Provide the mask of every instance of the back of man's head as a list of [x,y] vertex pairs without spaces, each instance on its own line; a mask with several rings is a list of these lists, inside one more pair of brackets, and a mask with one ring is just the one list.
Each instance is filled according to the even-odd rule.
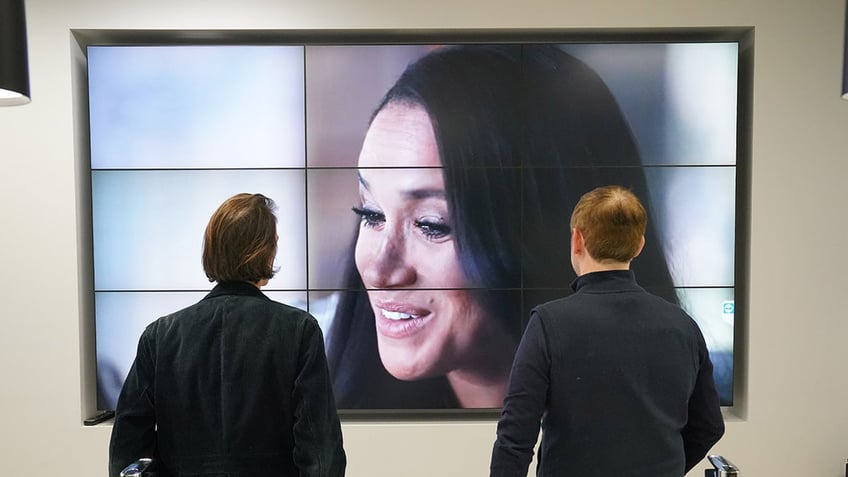
[[226,200],[214,213],[210,219],[204,234],[202,260],[203,268],[209,280],[218,282],[239,281],[255,283],[270,279],[274,276],[273,264],[277,249],[276,218],[274,214],[275,204],[271,199],[259,194],[240,193]]
[[612,261],[621,262],[629,262],[639,253],[647,223],[647,214],[639,199],[629,190],[620,186],[611,185],[597,188],[583,195],[576,206],[571,217],[571,228],[579,230],[583,237],[585,248],[594,259],[600,262]]

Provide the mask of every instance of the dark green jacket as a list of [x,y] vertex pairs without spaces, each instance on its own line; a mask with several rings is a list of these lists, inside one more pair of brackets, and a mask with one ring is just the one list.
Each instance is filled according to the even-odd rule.
[[315,319],[304,311],[272,301],[253,285],[246,283],[224,283],[218,285],[200,302],[156,321],[147,327],[140,338],[137,355],[119,397],[110,446],[110,476],[117,477],[121,469],[139,457],[152,457],[158,477],[196,475],[241,477],[260,476],[336,477],[345,475],[346,458],[327,367],[322,333]]

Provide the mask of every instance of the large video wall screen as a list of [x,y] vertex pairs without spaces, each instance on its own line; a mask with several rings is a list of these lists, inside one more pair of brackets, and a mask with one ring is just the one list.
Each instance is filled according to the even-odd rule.
[[[341,409],[375,411],[498,409],[512,355],[532,306],[572,292],[567,230],[570,211],[580,194],[610,182],[632,188],[649,207],[648,248],[632,267],[645,288],[681,304],[700,325],[710,350],[723,405],[732,405],[737,254],[738,163],[739,125],[739,43],[731,41],[559,43],[462,45],[421,44],[104,45],[87,48],[98,407],[113,410],[144,326],[156,319],[200,300],[211,288],[200,263],[203,231],[212,212],[227,198],[239,192],[260,192],[277,202],[279,271],[263,290],[273,299],[308,310],[318,319],[324,332],[336,398]],[[380,107],[390,88],[395,99]]]

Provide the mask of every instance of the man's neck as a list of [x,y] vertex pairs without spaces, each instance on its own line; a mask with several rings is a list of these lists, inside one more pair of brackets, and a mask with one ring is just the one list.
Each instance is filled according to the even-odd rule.
[[630,270],[630,262],[608,261],[598,261],[588,256],[580,265],[580,268],[577,275],[580,276],[590,273],[603,271],[622,270]]

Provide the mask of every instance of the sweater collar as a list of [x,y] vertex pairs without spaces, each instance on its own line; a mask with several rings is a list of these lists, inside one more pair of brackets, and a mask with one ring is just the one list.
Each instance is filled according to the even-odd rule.
[[635,279],[635,273],[631,270],[607,270],[588,273],[580,276],[572,282],[571,287],[574,292],[583,291],[620,291],[624,289],[641,289]]

